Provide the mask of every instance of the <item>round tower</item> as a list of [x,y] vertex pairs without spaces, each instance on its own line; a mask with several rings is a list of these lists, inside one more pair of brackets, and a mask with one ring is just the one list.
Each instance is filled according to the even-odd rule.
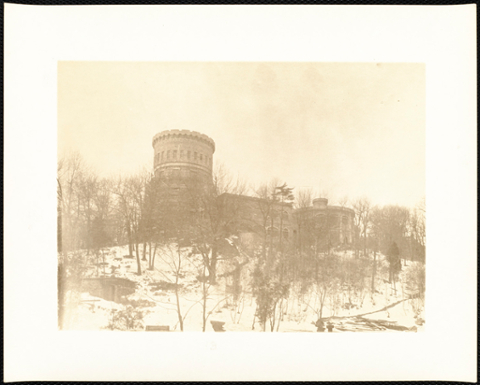
[[153,138],[152,145],[154,149],[154,167],[155,175],[174,180],[190,180],[201,181],[205,183],[211,183],[212,179],[212,174],[213,154],[215,150],[215,144],[213,140],[207,136],[197,132],[186,130],[168,130],[156,134]]

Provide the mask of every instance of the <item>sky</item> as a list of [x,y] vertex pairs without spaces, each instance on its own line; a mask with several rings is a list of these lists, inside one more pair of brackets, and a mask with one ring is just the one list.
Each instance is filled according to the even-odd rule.
[[346,196],[352,200],[365,196],[374,204],[396,204],[414,207],[425,195],[425,68],[423,64],[395,63],[203,62],[58,62],[58,155],[62,156],[76,150],[102,176],[134,173],[143,167],[153,168],[152,137],[159,132],[172,129],[184,129],[201,132],[211,137],[216,143],[214,163],[224,165],[232,174],[241,176],[255,186],[276,177],[298,191],[309,188],[314,190],[316,196],[327,196],[332,204]]

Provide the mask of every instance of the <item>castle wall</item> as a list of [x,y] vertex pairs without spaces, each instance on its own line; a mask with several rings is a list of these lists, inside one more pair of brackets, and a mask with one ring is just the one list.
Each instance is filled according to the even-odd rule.
[[193,179],[200,180],[206,183],[210,182],[212,178],[213,156],[215,149],[215,144],[213,140],[207,136],[197,132],[185,130],[168,130],[160,133],[154,136],[152,143],[154,150],[154,166],[155,174],[170,179]]
[[299,231],[302,241],[306,244],[320,240],[324,243],[330,243],[331,245],[344,244],[351,244],[353,240],[354,231],[353,227],[354,211],[349,208],[337,206],[328,206],[324,200],[321,201],[321,205],[317,204],[321,200],[314,200],[314,206],[296,210],[294,214],[299,227]]
[[222,213],[226,218],[232,218],[232,230],[237,231],[251,233],[261,237],[267,231],[277,236],[281,229],[284,238],[289,238],[293,236],[297,228],[293,215],[293,210],[292,205],[287,203],[273,202],[264,199],[242,195],[228,194],[223,194],[217,198],[221,201]]
[[[222,208],[222,215],[232,218],[232,231],[255,234],[259,235],[267,231],[271,234],[297,240],[306,243],[310,242],[314,239],[325,238],[331,245],[352,243],[354,235],[353,223],[354,211],[348,208],[328,205],[328,200],[324,198],[318,198],[313,201],[313,206],[293,211],[292,205],[276,203],[260,198],[230,194],[223,194],[219,198]],[[182,207],[181,189],[189,186],[199,191],[212,185],[213,155],[215,151],[215,142],[207,136],[197,132],[185,130],[169,130],[161,132],[154,136],[152,143],[154,150],[154,166],[155,174],[162,181],[161,185],[166,187],[171,200]],[[267,222],[265,220],[265,212],[271,213]]]

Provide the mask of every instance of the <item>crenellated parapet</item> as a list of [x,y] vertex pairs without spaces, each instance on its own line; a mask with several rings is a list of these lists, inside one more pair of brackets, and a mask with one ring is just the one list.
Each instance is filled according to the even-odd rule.
[[159,133],[154,136],[152,141],[152,145],[154,149],[157,142],[165,141],[169,141],[173,139],[188,140],[197,140],[211,146],[212,150],[212,155],[215,151],[215,142],[211,138],[204,134],[198,132],[187,130],[178,130],[174,129],[172,130],[167,130]]
[[198,132],[187,130],[169,130],[158,133],[154,136],[152,141],[152,145],[154,149],[154,166],[155,174],[169,179],[196,180],[201,180],[203,184],[210,183],[212,178],[213,158],[213,154],[215,151],[215,142],[206,135]]

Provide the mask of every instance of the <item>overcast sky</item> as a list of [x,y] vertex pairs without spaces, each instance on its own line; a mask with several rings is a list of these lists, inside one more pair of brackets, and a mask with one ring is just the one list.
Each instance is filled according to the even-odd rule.
[[163,130],[176,129],[194,130],[210,136],[217,144],[213,162],[222,162],[232,173],[238,173],[254,184],[276,177],[299,190],[308,187],[327,193],[332,202],[346,195],[352,198],[367,196],[375,204],[397,204],[413,206],[425,195],[425,67],[421,64],[326,63],[204,63],[60,62],[58,68],[58,111],[59,155],[75,149],[102,175],[135,172],[143,166],[153,167],[152,137]]

